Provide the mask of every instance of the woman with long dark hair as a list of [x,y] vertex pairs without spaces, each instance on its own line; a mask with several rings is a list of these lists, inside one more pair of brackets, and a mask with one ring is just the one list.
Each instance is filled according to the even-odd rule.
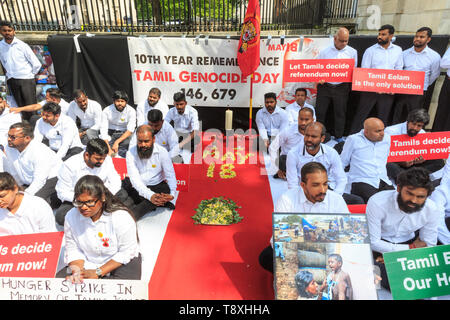
[[86,175],[79,179],[75,186],[74,193],[74,208],[67,213],[64,225],[65,249],[65,263],[69,265],[59,272],[56,277],[65,277],[73,282],[78,283],[85,279],[96,279],[100,278],[115,279],[128,279],[141,280],[141,258],[139,251],[136,224],[134,217],[127,207],[116,197],[111,194],[98,176]]

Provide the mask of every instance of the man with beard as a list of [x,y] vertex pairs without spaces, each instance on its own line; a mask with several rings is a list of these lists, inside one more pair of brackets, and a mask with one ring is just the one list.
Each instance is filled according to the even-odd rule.
[[57,104],[53,102],[46,103],[42,110],[42,117],[37,121],[34,132],[34,139],[48,145],[56,154],[60,158],[64,161],[70,157],[83,151],[83,146],[79,137],[77,128],[75,122],[70,117],[61,114],[61,107]]
[[21,118],[20,114],[16,114],[10,111],[10,109],[6,101],[0,95],[0,148],[4,148],[7,144],[7,142],[8,132],[11,125],[15,123],[21,122]]
[[[362,59],[361,68],[403,70],[403,59],[401,47],[393,44],[392,41],[395,29],[392,25],[384,25],[379,30],[378,36],[376,44],[368,48],[365,52]],[[382,120],[385,126],[390,124],[390,115],[392,107],[394,103],[395,94],[388,94],[372,92],[361,92],[359,104],[357,108],[356,113],[351,126],[351,133],[355,133],[361,130],[364,120],[370,115],[373,108],[376,110],[376,117]]]
[[304,136],[304,142],[300,144],[289,152],[287,158],[286,167],[288,186],[289,189],[297,189],[302,178],[301,173],[302,168],[306,163],[313,162],[319,162],[326,168],[329,180],[330,189],[342,196],[348,204],[362,204],[365,202],[360,197],[344,193],[347,182],[347,177],[339,155],[335,149],[323,143],[325,139],[325,126],[319,122],[314,122],[306,125]]
[[351,184],[351,194],[359,196],[367,203],[368,199],[374,194],[380,191],[387,190],[394,190],[392,183],[387,175],[386,165],[390,147],[390,136],[384,133],[384,124],[379,118],[368,118],[364,123],[364,129],[357,133],[347,137],[341,154],[341,158],[344,168],[350,166],[348,174],[348,179]]
[[[303,143],[306,126],[314,121],[314,110],[305,106],[298,111],[297,121],[280,132],[272,142],[269,147],[269,153],[271,158],[271,162],[274,168],[279,168],[273,177],[286,180],[286,161],[288,152],[293,148]],[[281,149],[277,167],[276,162],[280,147]]]
[[286,111],[281,108],[277,106],[277,98],[275,93],[269,92],[264,95],[264,100],[265,106],[256,113],[256,122],[260,138],[262,139],[266,148],[268,149],[271,142],[279,132],[288,127],[289,121]]
[[437,245],[438,225],[443,214],[437,205],[432,200],[427,198],[432,194],[434,188],[431,182],[428,170],[421,168],[412,168],[399,174],[397,181],[397,190],[382,191],[372,196],[368,202],[366,212],[370,236],[371,248],[373,252],[375,264],[379,266],[381,273],[381,285],[389,290],[389,285],[382,255],[383,253],[397,251],[433,246]]
[[[408,115],[406,122],[405,122],[385,128],[385,132],[391,136],[408,134],[407,135],[412,138],[421,133],[426,133],[423,129],[430,121],[430,117],[425,109],[413,109]],[[407,169],[413,167],[423,167],[432,173],[444,168],[445,162],[441,159],[425,160],[421,154],[415,158],[409,161],[387,163],[387,172],[388,176],[391,180],[396,181],[398,174]],[[438,182],[434,183],[438,185]]]
[[74,192],[74,188],[78,180],[85,175],[94,175],[99,177],[112,194],[117,196],[125,205],[132,205],[132,201],[127,199],[128,195],[122,187],[121,179],[114,166],[112,159],[108,154],[109,149],[107,144],[104,140],[97,138],[89,141],[86,146],[86,151],[73,156],[65,161],[58,174],[58,181],[55,187],[58,199],[62,202],[57,210],[55,214],[56,222],[61,225],[64,225],[64,220],[68,211],[73,208]]
[[117,154],[121,157],[125,157],[127,152],[132,135],[136,127],[136,113],[135,109],[128,105],[128,95],[123,91],[118,90],[114,92],[112,97],[113,103],[104,109],[102,113],[102,122],[100,130],[100,138],[105,140],[110,148],[109,155],[115,155]]
[[307,96],[307,90],[304,88],[297,88],[295,92],[295,101],[286,107],[285,110],[288,116],[289,124],[290,125],[297,123],[299,111],[304,108],[309,108],[313,111],[313,115],[314,121],[316,120],[315,111],[314,107],[306,102]]
[[194,152],[196,145],[200,142],[200,138],[198,133],[199,129],[199,123],[198,112],[194,108],[187,104],[186,98],[184,92],[178,92],[173,95],[174,103],[175,108],[170,108],[166,116],[164,121],[170,122],[173,121],[173,126],[176,131],[179,138],[179,149],[181,150],[184,148],[193,152]]
[[[40,71],[42,64],[31,49],[26,43],[15,37],[15,29],[12,23],[5,21],[0,21],[0,32],[4,39],[0,43],[0,61],[6,73],[7,85],[15,99],[17,106],[20,107],[36,103],[36,88],[35,75]],[[22,120],[29,121],[32,115],[32,112],[22,112]]]
[[73,95],[73,101],[69,105],[67,115],[73,119],[76,123],[78,117],[80,122],[79,131],[79,136],[83,144],[86,145],[89,140],[93,139],[98,138],[102,120],[102,109],[101,105],[97,102],[88,98],[88,97],[84,91],[80,89],[76,89]]
[[415,109],[425,108],[424,103],[428,87],[433,84],[440,74],[440,55],[435,51],[428,47],[427,44],[431,41],[432,31],[429,27],[423,27],[418,29],[413,40],[413,47],[403,51],[404,70],[419,71],[425,72],[423,95],[401,94],[397,95],[394,110],[393,123],[396,124],[405,120],[406,114]]
[[150,88],[148,96],[146,100],[138,104],[136,109],[137,117],[137,126],[144,124],[146,124],[147,120],[147,115],[150,110],[156,109],[161,111],[163,115],[163,119],[164,119],[169,110],[168,106],[165,102],[161,100],[161,91],[157,88]]
[[129,195],[133,200],[135,205],[132,210],[137,220],[149,212],[154,210],[158,207],[165,207],[171,210],[175,209],[175,205],[170,201],[174,200],[177,184],[173,165],[168,152],[161,146],[155,143],[155,138],[150,125],[140,125],[136,131],[137,145],[130,148],[126,156],[127,170],[129,178],[125,178],[124,185]]

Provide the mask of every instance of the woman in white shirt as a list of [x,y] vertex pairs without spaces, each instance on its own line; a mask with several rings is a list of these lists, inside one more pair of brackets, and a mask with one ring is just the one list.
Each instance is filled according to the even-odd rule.
[[69,265],[57,273],[57,277],[65,277],[75,283],[79,283],[84,279],[97,279],[101,278],[116,279],[126,279],[141,280],[141,258],[139,251],[136,224],[133,216],[129,209],[110,193],[98,176],[86,175],[79,179],[74,190],[74,208],[68,212],[64,222],[65,252],[64,262]]

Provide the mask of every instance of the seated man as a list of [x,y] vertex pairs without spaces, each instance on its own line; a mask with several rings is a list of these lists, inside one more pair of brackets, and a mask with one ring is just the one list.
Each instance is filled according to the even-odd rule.
[[155,109],[160,110],[163,115],[163,119],[164,119],[169,110],[168,106],[165,102],[161,100],[161,91],[157,88],[151,88],[149,91],[148,98],[144,101],[138,104],[136,109],[137,119],[137,126],[147,123],[147,116],[149,111]]
[[177,185],[173,165],[168,152],[162,147],[155,143],[155,139],[150,125],[143,125],[138,127],[136,131],[137,145],[130,148],[126,156],[127,170],[129,178],[125,178],[124,182],[124,186],[130,197],[133,199],[135,206],[132,210],[137,220],[149,212],[154,210],[158,207],[166,207],[172,210],[175,209],[175,205],[171,202],[174,198]]
[[34,131],[34,139],[47,145],[56,153],[56,155],[64,161],[74,155],[83,151],[83,146],[79,137],[77,128],[75,122],[70,117],[61,114],[61,107],[57,104],[53,102],[48,102],[42,109],[42,117],[37,122]]
[[443,215],[439,221],[440,221],[438,229],[438,238],[439,242],[445,245],[450,244],[450,155],[445,164],[444,170],[440,184],[435,190],[430,197],[440,208],[443,213]]
[[350,166],[348,177],[351,184],[351,194],[360,196],[366,204],[368,199],[374,194],[380,191],[394,189],[390,180],[387,175],[386,165],[390,147],[390,136],[384,133],[384,124],[379,118],[370,118],[364,121],[364,129],[355,134],[348,136],[340,156],[344,167]]
[[128,105],[128,95],[123,91],[115,91],[113,95],[113,103],[107,107],[102,111],[102,124],[100,130],[100,138],[105,140],[110,148],[109,155],[113,155],[117,154],[121,157],[125,157],[127,152],[132,135],[136,127],[136,113],[135,109]]
[[169,124],[172,120],[174,123],[173,127],[176,131],[179,138],[179,149],[181,150],[184,148],[193,152],[194,152],[196,146],[200,141],[199,132],[199,123],[198,112],[194,108],[187,104],[185,94],[181,92],[176,92],[173,97],[174,101],[174,108],[169,109],[164,121],[167,121]]
[[41,110],[46,103],[53,102],[61,106],[61,114],[67,115],[69,107],[69,103],[63,99],[62,100],[63,94],[58,88],[50,88],[46,90],[46,96],[45,100],[40,101],[39,103],[21,107],[11,108],[11,112],[15,113],[24,112],[22,111],[31,112],[35,112]]
[[[272,142],[269,147],[269,152],[273,166],[278,168],[278,171],[275,173],[274,178],[278,178],[286,180],[286,165],[287,155],[290,150],[303,143],[305,129],[308,124],[314,121],[314,110],[308,107],[303,107],[298,113],[298,120],[287,128],[286,128],[279,133]],[[281,146],[278,167],[275,163]]]
[[298,118],[298,114],[300,110],[306,107],[311,109],[312,111],[313,109],[313,115],[314,121],[316,121],[315,110],[313,106],[307,103],[306,104],[307,94],[307,90],[304,88],[297,88],[295,92],[295,101],[286,107],[285,110],[288,116],[289,122],[290,125],[294,123],[297,123]]
[[355,195],[345,194],[344,193],[347,182],[347,177],[345,172],[339,155],[335,149],[323,143],[325,139],[326,130],[323,124],[319,122],[314,122],[307,125],[305,131],[304,142],[295,147],[288,153],[286,165],[287,173],[288,188],[293,189],[298,188],[301,177],[301,169],[306,163],[314,161],[323,164],[327,171],[330,185],[330,189],[343,196],[347,204],[363,204],[364,200]]
[[[406,122],[390,126],[385,129],[385,133],[389,134],[391,137],[397,135],[407,135],[412,138],[421,133],[426,133],[423,129],[430,121],[429,115],[425,109],[413,109],[408,115]],[[442,159],[426,160],[420,155],[410,161],[398,162],[393,162],[387,163],[387,172],[388,176],[391,180],[396,181],[397,175],[407,169],[413,167],[423,167],[432,173],[442,169],[445,164]]]
[[17,114],[12,112],[7,103],[0,95],[0,146],[4,147],[8,144],[7,143],[8,132],[11,125],[22,121],[20,113]]
[[122,187],[122,181],[114,166],[112,159],[108,154],[109,150],[107,143],[103,140],[99,138],[91,140],[87,143],[85,152],[76,155],[65,161],[58,173],[58,181],[55,188],[57,193],[57,197],[62,203],[56,211],[56,222],[61,225],[64,225],[64,220],[68,211],[73,208],[74,188],[78,180],[85,175],[94,175],[99,177],[112,194],[116,196],[126,205],[131,206],[132,202],[128,199],[128,195]]
[[89,140],[93,139],[98,138],[102,120],[102,109],[101,105],[97,102],[88,98],[88,97],[84,91],[80,89],[76,89],[73,95],[73,101],[69,105],[67,115],[73,119],[76,123],[78,117],[80,122],[79,131],[79,136],[83,144],[86,145]]
[[[328,177],[326,168],[320,162],[309,162],[302,167],[301,172],[302,181],[299,188],[290,189],[280,196],[275,207],[275,212],[298,213],[350,213],[347,205],[342,196],[335,192],[328,189]],[[269,246],[260,254],[259,261],[262,267],[273,273],[273,251],[272,246]]]
[[397,190],[388,190],[380,192],[372,196],[368,202],[366,212],[370,236],[371,249],[374,255],[375,264],[379,266],[381,273],[381,285],[389,290],[389,285],[382,257],[382,253],[405,250],[430,246],[435,246],[437,242],[439,220],[442,214],[435,202],[428,198],[434,190],[427,170],[422,168],[411,168],[399,174],[397,181]]
[[57,179],[57,173],[62,164],[62,160],[49,147],[42,143],[33,139],[34,137],[33,130],[30,124],[23,122],[11,125],[8,135],[8,146],[4,149],[7,159],[4,165],[4,169],[12,175],[20,186],[24,187],[26,192],[31,195],[36,195],[51,203],[51,197],[55,191]]
[[277,98],[275,93],[269,92],[264,95],[265,106],[256,113],[256,123],[260,137],[263,141],[266,148],[268,149],[272,139],[281,131],[289,126],[289,120],[286,111],[281,108],[277,106]]

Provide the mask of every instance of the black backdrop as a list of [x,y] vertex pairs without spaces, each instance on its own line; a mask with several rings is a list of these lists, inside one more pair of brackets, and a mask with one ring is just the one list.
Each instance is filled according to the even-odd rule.
[[[114,90],[121,89],[129,93],[130,101],[134,101],[133,94],[131,72],[127,41],[127,35],[96,35],[92,38],[82,34],[77,38],[82,53],[77,53],[73,35],[49,35],[48,40],[49,50],[53,59],[58,86],[69,100],[74,89],[80,88],[84,89],[89,97],[99,102],[103,107],[112,103],[111,95]],[[225,112],[227,108],[215,108],[213,113],[210,107],[195,107],[199,113],[199,117],[202,122],[202,129],[217,128],[223,131],[225,126]],[[376,35],[355,35],[350,37],[349,45],[358,50],[358,60],[360,64],[365,50],[376,42]],[[233,128],[248,129],[249,108],[228,108],[233,110]],[[449,35],[434,35],[429,46],[442,56],[445,52],[449,41]],[[359,92],[352,92],[350,96],[347,115],[349,124],[359,99]],[[409,35],[397,35],[395,43],[404,50],[412,46],[413,36]],[[434,89],[434,84],[428,89],[426,100],[429,106]],[[259,108],[253,108],[253,121],[252,128],[256,127],[254,119]],[[254,92],[254,95],[262,95],[266,92]],[[327,123],[332,120],[327,118]]]

